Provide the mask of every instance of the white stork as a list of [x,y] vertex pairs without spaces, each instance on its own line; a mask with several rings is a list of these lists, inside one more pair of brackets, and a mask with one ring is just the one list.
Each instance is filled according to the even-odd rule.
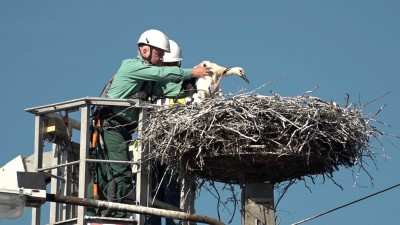
[[200,78],[196,81],[196,85],[197,93],[200,99],[203,100],[207,98],[212,98],[214,95],[219,89],[219,84],[222,78],[231,75],[235,75],[239,76],[243,79],[248,83],[249,83],[249,81],[245,74],[244,69],[240,67],[223,67],[209,61],[204,61],[199,64],[199,65],[205,67],[211,67],[211,71],[214,73],[210,76],[205,76],[204,78]]

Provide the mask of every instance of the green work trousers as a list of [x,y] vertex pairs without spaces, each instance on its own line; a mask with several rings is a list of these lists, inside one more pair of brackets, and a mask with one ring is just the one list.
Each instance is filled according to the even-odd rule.
[[[131,164],[107,163],[97,163],[94,167],[97,174],[92,174],[92,180],[89,184],[87,194],[88,198],[93,198],[93,180],[96,180],[99,185],[99,200],[105,200],[115,202],[122,202],[129,195],[133,188]],[[98,143],[97,153],[98,159],[124,161],[130,161],[129,152],[129,144],[131,137],[129,130],[116,121],[112,120],[103,128],[102,135],[104,142],[104,148]],[[99,216],[108,216],[118,218],[126,218],[126,212],[113,212],[97,210],[93,208],[87,208],[87,215],[92,216],[98,215]]]

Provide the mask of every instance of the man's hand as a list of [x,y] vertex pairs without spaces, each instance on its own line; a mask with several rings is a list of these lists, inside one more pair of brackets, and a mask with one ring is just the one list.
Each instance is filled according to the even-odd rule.
[[211,76],[212,74],[211,67],[203,67],[199,65],[195,67],[192,70],[192,76],[196,78],[204,78],[206,76]]

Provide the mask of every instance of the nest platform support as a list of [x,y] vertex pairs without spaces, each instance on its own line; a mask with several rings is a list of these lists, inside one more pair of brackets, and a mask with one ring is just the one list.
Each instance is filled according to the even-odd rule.
[[274,185],[270,183],[248,183],[242,187],[242,225],[275,225],[274,192]]

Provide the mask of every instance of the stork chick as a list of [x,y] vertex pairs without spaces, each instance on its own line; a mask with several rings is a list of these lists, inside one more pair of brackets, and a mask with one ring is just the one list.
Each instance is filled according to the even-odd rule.
[[209,61],[204,61],[199,64],[204,67],[210,67],[213,74],[210,76],[206,76],[203,78],[199,78],[196,82],[196,88],[200,99],[203,100],[207,98],[212,98],[214,95],[219,89],[219,84],[222,78],[231,75],[235,75],[239,76],[248,83],[249,83],[249,81],[245,74],[244,69],[240,67],[223,67]]

